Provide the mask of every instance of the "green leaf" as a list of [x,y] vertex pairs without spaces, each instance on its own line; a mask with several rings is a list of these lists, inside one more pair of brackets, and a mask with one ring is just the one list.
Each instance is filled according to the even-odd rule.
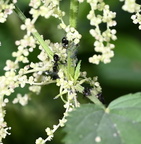
[[74,77],[75,82],[76,81],[80,75],[80,72],[81,62],[80,60],[76,67]]
[[134,94],[130,94],[119,98],[110,103],[106,110],[103,109],[96,105],[92,104],[87,104],[83,105],[79,108],[78,108],[70,114],[68,121],[65,128],[65,132],[67,132],[67,134],[65,138],[64,139],[65,144],[118,144],[141,144],[141,93],[138,93]]

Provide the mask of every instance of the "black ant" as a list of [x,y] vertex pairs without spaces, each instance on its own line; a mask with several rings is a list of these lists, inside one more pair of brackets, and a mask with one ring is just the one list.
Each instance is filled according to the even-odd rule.
[[54,59],[53,72],[52,79],[54,79],[55,81],[55,79],[59,78],[58,73],[57,75],[58,69],[58,62],[60,59],[58,55],[56,54],[54,54],[53,59]]
[[58,72],[58,62],[60,58],[59,57],[57,54],[54,54],[53,59],[54,59],[53,72],[56,73]]
[[60,59],[58,55],[56,54],[54,54],[53,58],[55,62],[58,62]]
[[86,87],[85,87],[83,91],[83,95],[86,96],[90,96],[91,94],[90,88]]
[[58,69],[58,62],[60,59],[58,55],[56,54],[54,54],[53,58],[54,62],[53,69],[52,67],[52,71],[46,71],[42,73],[49,76],[51,76],[52,79],[55,80],[59,78],[58,73],[57,75]]
[[62,40],[62,44],[64,48],[67,48],[69,43],[69,42],[66,37],[63,37]]
[[104,104],[105,104],[105,101],[103,95],[102,97],[102,93],[99,93],[97,96],[98,99]]
[[[91,89],[87,87],[84,87],[83,94],[85,96],[90,96],[91,94]],[[98,93],[100,94],[97,94],[97,98],[104,104],[105,104],[105,101],[103,95],[102,97],[102,93]]]
[[49,71],[47,71],[43,72],[43,75],[48,76],[49,76],[54,80],[58,79],[59,77],[57,73]]

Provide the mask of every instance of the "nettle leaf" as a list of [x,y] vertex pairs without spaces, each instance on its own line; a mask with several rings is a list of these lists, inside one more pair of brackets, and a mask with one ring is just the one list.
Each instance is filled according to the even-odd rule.
[[98,106],[94,104],[85,104],[78,108],[69,115],[68,121],[65,128],[64,129],[67,134],[65,138],[64,139],[65,144],[118,144],[141,144],[141,93],[135,93],[137,94],[132,94],[126,95],[117,99],[110,103],[110,105],[105,109],[103,109]]

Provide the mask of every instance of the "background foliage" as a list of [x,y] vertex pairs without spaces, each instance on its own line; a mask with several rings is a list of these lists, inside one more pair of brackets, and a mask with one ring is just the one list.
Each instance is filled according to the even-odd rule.
[[[110,64],[106,64],[95,65],[88,63],[88,57],[92,56],[93,48],[93,39],[89,33],[90,26],[88,21],[86,18],[89,9],[88,5],[84,3],[80,5],[78,21],[78,30],[83,36],[81,40],[80,46],[78,52],[78,58],[82,60],[82,71],[87,71],[89,76],[99,76],[99,81],[102,87],[103,91],[102,95],[104,96],[107,105],[109,103],[114,99],[125,94],[134,92],[141,91],[141,44],[140,37],[141,33],[138,29],[137,25],[133,24],[129,13],[125,12],[121,9],[122,3],[115,1],[111,0],[107,1],[111,6],[112,11],[116,11],[117,15],[116,19],[117,21],[117,25],[116,27],[118,39],[115,43],[116,44],[115,51],[115,56]],[[52,126],[52,124],[57,123],[57,119],[60,118],[64,108],[61,107],[62,103],[59,99],[53,100],[54,96],[58,93],[58,89],[54,84],[47,86],[43,87],[41,94],[37,95],[31,94],[31,100],[27,107],[23,107],[17,104],[17,105],[8,104],[6,108],[7,110],[6,120],[8,125],[12,127],[11,131],[12,135],[8,136],[4,141],[5,144],[9,144],[12,143],[16,144],[35,143],[35,139],[40,136],[45,137],[44,129],[48,126]],[[14,41],[22,38],[23,33],[20,29],[21,22],[16,14],[12,14],[8,19],[8,21],[4,24],[0,24],[0,39],[2,42],[1,50],[0,71],[1,76],[4,73],[3,68],[5,65],[5,59],[11,59],[11,53],[16,50],[16,46],[14,45]],[[64,34],[61,30],[58,30],[56,26],[58,21],[53,18],[46,20],[40,18],[36,26],[37,30],[47,38],[51,39],[54,42],[60,42]],[[26,0],[22,1],[19,1],[18,4],[21,9],[27,17],[31,17],[28,13],[29,8],[27,6],[30,0]],[[56,135],[53,141],[47,143],[54,143],[61,144],[61,140],[64,134],[61,129],[55,133]],[[66,13],[65,20],[68,21],[69,7],[69,1],[61,1],[61,7]],[[37,61],[36,56],[38,52],[38,48],[30,57],[31,61]],[[17,89],[16,91],[24,94],[28,90],[25,88],[23,89]],[[83,103],[88,102],[81,95],[79,100]],[[15,92],[11,97],[11,101],[16,96]]]

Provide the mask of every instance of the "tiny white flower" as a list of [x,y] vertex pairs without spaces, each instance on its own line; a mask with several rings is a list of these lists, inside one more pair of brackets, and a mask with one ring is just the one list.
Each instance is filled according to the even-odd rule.
[[36,140],[36,142],[34,143],[39,144],[45,144],[44,140],[40,137]]

